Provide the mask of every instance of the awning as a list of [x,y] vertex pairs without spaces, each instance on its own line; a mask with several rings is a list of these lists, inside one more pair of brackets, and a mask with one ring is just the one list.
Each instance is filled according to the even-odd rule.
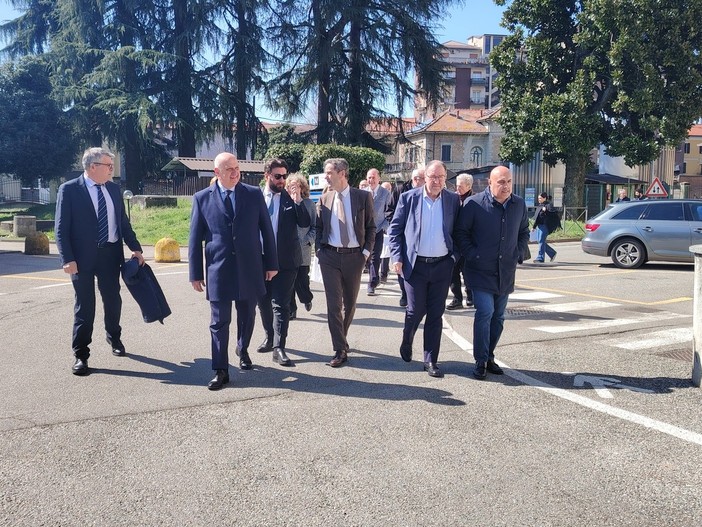
[[[210,174],[214,172],[214,159],[198,158],[175,157],[162,168],[161,171],[181,171],[190,170],[200,172],[205,172],[200,177],[210,177]],[[239,161],[240,171],[243,173],[253,173],[264,174],[264,161],[248,161]]]
[[585,176],[585,181],[589,180],[597,183],[617,185],[648,184],[648,182],[634,178],[628,178],[616,175],[604,173],[605,174],[589,174]]

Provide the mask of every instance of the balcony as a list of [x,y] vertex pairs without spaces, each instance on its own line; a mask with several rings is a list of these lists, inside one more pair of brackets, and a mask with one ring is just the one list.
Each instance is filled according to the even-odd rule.
[[481,85],[481,86],[486,84],[486,78],[484,77],[471,77],[470,81],[472,86],[473,85]]

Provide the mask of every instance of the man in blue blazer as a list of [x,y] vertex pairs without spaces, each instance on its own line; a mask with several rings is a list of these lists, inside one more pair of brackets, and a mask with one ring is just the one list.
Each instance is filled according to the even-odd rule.
[[266,294],[260,298],[258,304],[266,336],[265,340],[256,351],[261,352],[273,351],[273,361],[283,366],[292,366],[292,361],[288,358],[285,349],[290,317],[290,305],[294,290],[298,269],[302,262],[302,253],[298,236],[298,227],[306,228],[310,226],[310,216],[302,201],[301,190],[297,184],[290,185],[289,192],[285,189],[285,183],[288,173],[287,163],[281,159],[271,159],[264,164],[265,187],[263,191],[264,197],[272,223],[277,245],[278,265],[278,274],[266,284]]
[[413,338],[422,320],[426,314],[424,328],[424,368],[431,377],[443,377],[442,373],[437,364],[440,348],[443,315],[453,267],[457,258],[452,236],[460,205],[458,196],[444,188],[447,172],[444,163],[435,159],[427,165],[425,171],[425,185],[401,194],[390,227],[389,239],[392,263],[396,272],[404,277],[407,303],[400,355],[407,362],[411,362]]
[[509,295],[514,289],[517,264],[522,262],[528,246],[529,232],[527,210],[524,200],[512,193],[512,174],[506,166],[498,166],[490,172],[488,189],[469,197],[461,208],[454,235],[461,254],[465,258],[464,277],[471,287],[476,310],[473,326],[473,350],[475,362],[474,376],[481,380],[486,378],[487,372],[498,375],[504,372],[494,359],[494,352],[503,330],[505,311]]
[[[251,369],[248,347],[252,336],[257,300],[266,293],[265,280],[271,280],[277,273],[278,266],[274,234],[265,201],[259,187],[245,184],[240,181],[240,167],[235,155],[225,152],[217,155],[214,162],[215,182],[207,188],[195,194],[193,198],[189,242],[189,279],[194,289],[199,292],[205,291],[211,307],[211,344],[212,366],[216,376],[208,383],[209,390],[218,390],[229,382],[228,367],[229,328],[232,316],[232,302],[235,302],[237,313],[237,347],[241,360],[240,365],[245,369]],[[204,266],[203,261],[203,241],[204,245]]]
[[121,338],[121,303],[119,279],[121,266],[124,262],[123,241],[133,251],[132,255],[143,266],[142,249],[131,226],[124,209],[119,186],[111,181],[114,168],[114,155],[103,148],[96,147],[85,150],[82,159],[84,174],[61,185],[58,192],[55,219],[56,242],[64,271],[70,275],[75,294],[74,322],[72,340],[72,347],[75,361],[71,371],[76,375],[87,375],[95,313],[95,277],[103,300],[106,337],[114,355],[123,357],[126,353]]

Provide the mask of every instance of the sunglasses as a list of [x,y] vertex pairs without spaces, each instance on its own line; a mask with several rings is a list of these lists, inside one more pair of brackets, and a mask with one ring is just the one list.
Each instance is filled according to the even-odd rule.
[[278,180],[282,179],[286,179],[288,175],[287,173],[283,174],[271,174],[274,178],[274,179]]

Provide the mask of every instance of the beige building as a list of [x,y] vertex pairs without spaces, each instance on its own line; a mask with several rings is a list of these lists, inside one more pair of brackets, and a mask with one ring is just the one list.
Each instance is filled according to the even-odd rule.
[[495,120],[498,111],[476,110],[460,110],[452,111],[446,110],[426,125],[419,126],[406,134],[407,142],[400,145],[400,159],[415,166],[423,166],[434,158],[444,162],[449,170],[455,172],[499,163],[499,147],[503,132]]

